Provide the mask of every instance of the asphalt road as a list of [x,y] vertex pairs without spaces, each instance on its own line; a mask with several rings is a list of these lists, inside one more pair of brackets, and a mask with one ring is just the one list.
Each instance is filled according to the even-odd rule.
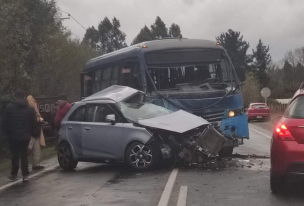
[[[28,206],[51,206],[55,205],[66,206],[117,205],[125,205],[129,206],[144,205],[158,205],[161,199],[166,201],[168,198],[168,205],[190,205],[208,205],[212,206],[219,205],[231,206],[246,205],[246,206],[267,205],[285,206],[290,205],[304,205],[304,199],[303,195],[304,190],[301,185],[297,185],[296,189],[291,189],[288,193],[281,195],[276,195],[272,194],[269,188],[269,152],[271,132],[271,125],[264,123],[250,123],[250,140],[245,141],[245,144],[235,149],[235,153],[252,157],[246,158],[234,158],[225,162],[226,168],[216,171],[209,171],[197,169],[176,168],[172,173],[172,169],[155,170],[141,173],[131,171],[122,164],[116,165],[111,165],[84,163],[80,163],[75,172],[65,172],[58,168],[51,170],[31,179],[28,184],[19,183],[5,189],[0,189],[0,206],[13,206],[17,205]],[[177,179],[171,178],[174,171]],[[253,158],[255,154],[258,158]],[[169,192],[172,187],[172,193]]]

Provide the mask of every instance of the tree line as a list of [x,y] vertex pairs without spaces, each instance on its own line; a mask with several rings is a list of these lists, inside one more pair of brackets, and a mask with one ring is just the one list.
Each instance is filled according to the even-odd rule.
[[[78,100],[80,93],[80,82],[79,77],[85,63],[91,58],[117,50],[128,46],[126,42],[126,35],[121,29],[120,21],[115,17],[111,20],[106,17],[96,27],[92,26],[88,28],[82,40],[72,38],[72,33],[62,25],[61,15],[54,0],[33,0],[29,1],[17,0],[12,1],[0,0],[0,90],[0,97],[22,90],[35,96],[55,96],[60,91],[69,94],[72,100]],[[259,93],[261,88],[267,86],[271,89],[273,98],[286,98],[291,96],[304,79],[304,49],[300,48],[286,53],[283,65],[272,63],[270,49],[260,38],[251,53],[249,51],[250,45],[244,38],[241,32],[230,29],[215,37],[216,41],[220,43],[226,50],[236,68],[240,68],[246,71],[246,80],[243,88],[246,104],[251,101],[259,101]],[[144,25],[131,43],[132,45],[147,41],[171,37],[175,38],[182,37],[182,32],[180,26],[172,22],[168,28],[163,20],[158,15],[155,20],[150,26]],[[246,95],[245,92],[257,95]]]

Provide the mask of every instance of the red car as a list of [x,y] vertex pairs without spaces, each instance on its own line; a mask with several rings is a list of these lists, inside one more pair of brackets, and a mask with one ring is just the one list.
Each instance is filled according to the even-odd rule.
[[269,120],[270,118],[270,111],[268,107],[265,103],[251,103],[248,108],[247,111],[248,122],[250,122],[250,120]]
[[290,178],[296,178],[304,177],[304,94],[300,94],[292,99],[287,108],[282,118],[278,122],[274,129],[271,145],[271,174],[270,183],[271,189],[274,193],[283,191],[286,187],[286,180]]

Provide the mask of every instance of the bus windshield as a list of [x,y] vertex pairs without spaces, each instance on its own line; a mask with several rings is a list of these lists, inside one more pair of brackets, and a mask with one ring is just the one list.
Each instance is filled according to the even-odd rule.
[[211,84],[209,85],[215,89],[223,89],[227,87],[229,82],[234,81],[234,79],[229,65],[223,56],[218,52],[211,53],[211,55],[209,51],[207,56],[206,53],[199,53],[203,56],[199,56],[195,53],[191,54],[191,52],[187,53],[186,58],[183,52],[181,53],[174,52],[174,54],[168,52],[164,53],[162,51],[161,55],[154,54],[153,57],[147,56],[147,67],[150,75],[155,85],[159,90],[176,88],[176,85],[188,83],[194,86],[198,86],[209,81],[216,84]]

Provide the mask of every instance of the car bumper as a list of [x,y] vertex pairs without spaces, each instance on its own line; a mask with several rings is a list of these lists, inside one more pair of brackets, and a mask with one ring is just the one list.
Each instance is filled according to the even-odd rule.
[[304,178],[304,144],[300,144],[295,141],[287,141],[273,140],[272,144],[271,153],[271,174],[277,176],[303,176]]
[[268,113],[251,113],[247,114],[248,119],[263,119],[271,117],[270,116],[270,114]]

